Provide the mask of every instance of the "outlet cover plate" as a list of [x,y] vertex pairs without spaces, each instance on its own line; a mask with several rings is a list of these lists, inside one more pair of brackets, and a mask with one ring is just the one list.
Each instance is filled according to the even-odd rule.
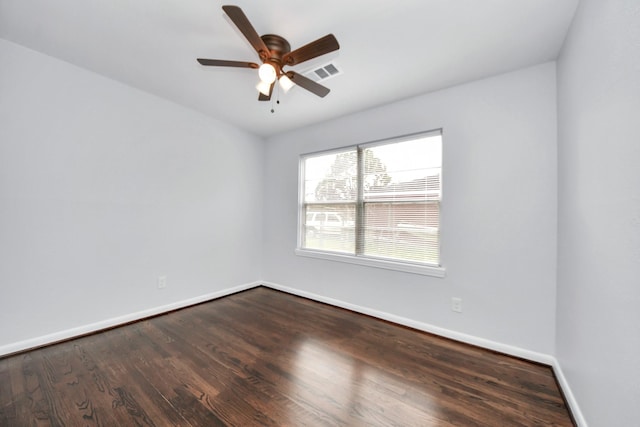
[[462,299],[458,297],[452,297],[451,300],[451,310],[457,313],[461,313],[462,311]]

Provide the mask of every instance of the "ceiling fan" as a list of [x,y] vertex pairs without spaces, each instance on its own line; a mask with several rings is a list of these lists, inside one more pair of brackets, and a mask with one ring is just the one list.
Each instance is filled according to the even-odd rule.
[[339,45],[335,37],[331,33],[291,52],[290,43],[282,37],[274,34],[259,35],[239,6],[226,5],[221,7],[236,26],[251,44],[258,54],[262,64],[250,62],[197,58],[197,60],[201,65],[258,69],[259,76],[261,80],[257,87],[260,92],[259,101],[269,101],[277,80],[285,92],[295,84],[307,90],[320,97],[324,97],[330,92],[328,88],[294,71],[284,71],[283,66],[294,66],[303,62],[339,49]]

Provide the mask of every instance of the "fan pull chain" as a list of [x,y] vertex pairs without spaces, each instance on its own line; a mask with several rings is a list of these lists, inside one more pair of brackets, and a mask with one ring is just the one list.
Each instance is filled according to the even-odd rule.
[[[280,105],[280,101],[279,97],[280,93],[280,89],[278,84],[276,84],[274,90],[275,88],[276,94],[276,104]],[[271,99],[271,110],[270,110],[272,114],[275,113],[275,109],[273,103],[273,96]]]
[[[273,105],[273,100],[272,103],[271,113],[275,113],[275,109]],[[280,99],[276,100],[276,104],[278,104],[279,106],[280,102],[279,100]]]

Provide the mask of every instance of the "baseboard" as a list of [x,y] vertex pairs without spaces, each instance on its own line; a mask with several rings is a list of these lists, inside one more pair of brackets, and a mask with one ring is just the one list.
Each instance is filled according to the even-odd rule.
[[30,339],[6,345],[0,346],[0,357],[52,344],[108,329],[165,313],[219,298],[256,287],[260,286],[262,282],[255,282],[241,285],[173,303],[106,320]]
[[575,422],[578,427],[588,427],[587,423],[569,384],[564,374],[559,361],[554,357],[552,367],[559,386],[563,393],[565,400],[569,406],[570,410]]
[[263,286],[320,302],[346,309],[408,327],[469,344],[550,366],[553,366],[553,356],[524,349],[462,333],[444,328],[373,309],[356,305],[342,301],[274,283],[268,282],[262,282]]

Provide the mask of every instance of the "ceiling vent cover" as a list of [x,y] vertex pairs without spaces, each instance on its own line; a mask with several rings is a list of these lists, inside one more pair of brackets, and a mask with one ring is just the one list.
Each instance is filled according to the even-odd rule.
[[341,74],[342,74],[342,71],[335,62],[333,62],[321,66],[315,67],[303,74],[307,77],[315,81],[315,82],[319,82]]

